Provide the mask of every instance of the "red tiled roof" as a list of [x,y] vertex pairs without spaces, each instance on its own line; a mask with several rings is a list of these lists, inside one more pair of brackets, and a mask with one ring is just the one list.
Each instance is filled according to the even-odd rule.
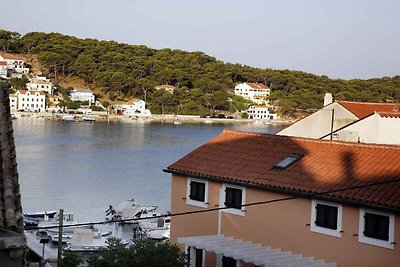
[[371,103],[361,102],[341,101],[337,101],[337,102],[356,116],[361,119],[375,112],[390,112],[394,111],[394,109],[400,105],[400,103]]
[[[322,140],[226,130],[224,132],[168,167],[167,172],[196,176],[212,179],[264,187],[267,190],[285,191],[289,193],[311,195],[316,193],[396,179],[400,180],[400,147],[387,145],[365,144],[350,143],[338,141]],[[323,197],[370,206],[383,206],[391,209],[400,210],[400,182],[397,182],[332,193]],[[290,154],[304,155],[296,162],[282,171],[277,169],[273,166]]]
[[0,61],[0,65],[6,65],[8,64],[4,61]]
[[17,91],[21,94],[25,94],[29,92],[32,94],[39,93],[41,94],[39,95],[46,95],[46,93],[42,91],[38,91],[30,90],[32,91],[26,90],[19,90]]
[[257,83],[251,83],[247,82],[246,84],[253,88],[254,89],[270,89],[270,88],[263,84]]
[[400,112],[378,112],[378,114],[382,117],[388,118],[386,117],[395,118],[400,118]]
[[12,56],[3,54],[1,55],[4,59],[17,60],[24,60],[24,59],[14,56]]

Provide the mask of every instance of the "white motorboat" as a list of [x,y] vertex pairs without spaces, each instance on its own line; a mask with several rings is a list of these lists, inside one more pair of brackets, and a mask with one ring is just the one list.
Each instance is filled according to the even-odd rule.
[[156,225],[151,225],[152,221],[146,223],[148,224],[142,226],[145,229],[146,235],[149,239],[156,240],[162,240],[169,239],[170,237],[170,218],[169,216],[167,217],[160,217],[156,219]]
[[183,124],[179,121],[174,121],[174,125],[180,125]]
[[[90,226],[71,226],[69,225],[74,225],[78,223],[78,222],[74,220],[74,214],[72,213],[64,213],[63,216],[63,234],[71,234],[78,228],[90,228]],[[59,229],[57,226],[59,225],[59,220],[58,213],[53,219],[45,220],[39,222],[38,227],[40,227],[45,228],[47,232],[51,235],[57,233],[58,233]]]
[[92,116],[83,116],[82,119],[84,122],[94,122],[97,120]]
[[76,116],[72,115],[68,114],[70,115],[64,115],[62,118],[63,121],[75,121],[75,117]]

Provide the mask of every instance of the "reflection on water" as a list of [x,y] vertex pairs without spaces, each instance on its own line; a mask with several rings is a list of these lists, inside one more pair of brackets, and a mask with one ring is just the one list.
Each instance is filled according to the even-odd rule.
[[133,198],[140,204],[158,205],[161,211],[167,211],[170,206],[170,174],[163,173],[161,170],[218,134],[225,128],[272,133],[276,132],[279,128],[262,126],[246,125],[219,125],[185,124],[180,125],[151,123],[144,124],[111,122],[79,123],[26,118],[20,118],[13,121],[14,131],[17,148],[17,158],[24,212],[64,209],[75,213],[76,218],[81,221],[103,220],[105,211],[109,204],[117,204],[123,200]]

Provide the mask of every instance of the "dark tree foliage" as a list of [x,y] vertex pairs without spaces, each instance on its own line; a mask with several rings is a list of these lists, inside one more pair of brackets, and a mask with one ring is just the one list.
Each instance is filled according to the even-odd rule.
[[[271,99],[275,105],[279,106],[282,113],[288,112],[294,109],[306,109],[321,108],[323,101],[323,97],[326,92],[332,93],[336,99],[358,101],[382,102],[387,101],[400,101],[400,76],[377,78],[365,80],[356,79],[352,80],[332,79],[324,75],[320,76],[299,71],[263,69],[237,64],[224,63],[202,52],[187,52],[180,50],[165,49],[157,50],[141,45],[131,45],[109,41],[101,41],[93,39],[81,39],[56,33],[47,34],[36,32],[29,33],[21,38],[15,33],[0,31],[0,48],[20,52],[36,54],[42,65],[47,68],[48,74],[57,79],[64,76],[75,75],[83,79],[88,83],[93,83],[104,88],[105,92],[109,94],[110,99],[127,99],[138,97],[145,99],[153,113],[207,114],[216,110],[229,110],[247,107],[248,103],[241,98],[234,97],[232,90],[237,83],[244,82],[256,82],[265,84],[271,87],[272,91]],[[171,95],[154,90],[155,85],[170,84],[178,88],[177,92]]]

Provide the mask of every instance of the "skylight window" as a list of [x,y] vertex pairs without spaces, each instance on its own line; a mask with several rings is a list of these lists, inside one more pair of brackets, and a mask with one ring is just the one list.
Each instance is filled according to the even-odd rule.
[[274,165],[274,168],[283,169],[285,169],[296,162],[296,161],[300,159],[302,157],[299,155],[289,155],[282,159],[281,161]]

